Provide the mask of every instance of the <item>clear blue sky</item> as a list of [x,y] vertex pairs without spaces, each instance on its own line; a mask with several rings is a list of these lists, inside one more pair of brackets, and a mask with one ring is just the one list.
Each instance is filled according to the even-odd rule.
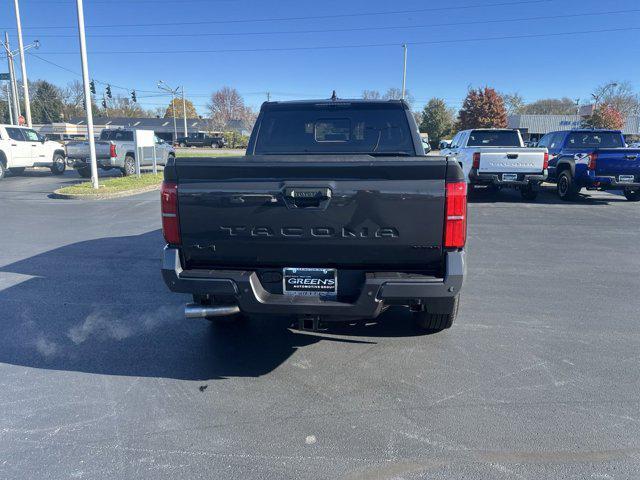
[[[490,0],[407,0],[401,3],[378,0],[138,0],[84,0],[91,77],[136,90],[145,109],[169,102],[163,97],[151,97],[160,78],[173,85],[182,85],[203,115],[209,94],[225,84],[238,88],[249,105],[257,108],[270,90],[273,99],[328,97],[334,88],[340,97],[359,97],[364,89],[384,90],[401,84],[402,42],[409,43],[408,88],[416,99],[416,109],[433,96],[444,98],[451,106],[459,107],[468,87],[489,85],[503,92],[518,92],[529,101],[544,97],[587,98],[596,85],[612,80],[629,81],[640,92],[640,0],[552,0],[546,1]],[[40,39],[42,46],[35,54],[75,72],[80,71],[75,0],[20,0],[25,43]],[[80,77],[28,55],[29,79],[43,78],[61,85]],[[12,0],[1,0],[0,30],[8,29],[13,45],[17,46]],[[557,35],[562,33],[620,29],[608,32]],[[515,36],[530,37],[493,40],[480,39]],[[114,87],[114,93],[127,93]],[[319,49],[306,47],[340,47]]]

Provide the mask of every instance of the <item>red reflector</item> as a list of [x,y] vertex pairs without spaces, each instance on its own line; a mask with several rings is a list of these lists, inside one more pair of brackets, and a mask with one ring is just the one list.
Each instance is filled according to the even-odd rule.
[[110,157],[112,158],[117,157],[116,148],[115,144],[111,144],[110,147]]
[[479,169],[480,163],[480,156],[481,156],[480,152],[475,152],[473,155],[473,160],[472,167],[475,169]]
[[165,181],[162,183],[161,194],[161,205],[162,223],[163,235],[168,244],[180,244],[181,240],[179,228],[179,222],[177,200],[177,184],[174,182]]
[[544,154],[543,169],[543,170],[547,170],[548,169],[549,159],[549,155],[550,154],[546,153]]
[[467,186],[466,182],[446,183],[446,196],[444,242],[444,248],[463,248],[466,242],[467,218]]
[[589,170],[596,170],[596,169],[598,154],[597,152],[594,152],[589,155],[588,171]]

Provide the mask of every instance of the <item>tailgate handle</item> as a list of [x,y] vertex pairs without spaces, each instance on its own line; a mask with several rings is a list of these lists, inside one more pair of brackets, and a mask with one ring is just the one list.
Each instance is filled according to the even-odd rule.
[[517,159],[519,155],[515,153],[509,153],[508,155],[507,153],[507,158],[510,159]]
[[291,208],[325,208],[331,198],[332,192],[330,188],[326,187],[286,187],[284,190],[284,194],[287,205]]

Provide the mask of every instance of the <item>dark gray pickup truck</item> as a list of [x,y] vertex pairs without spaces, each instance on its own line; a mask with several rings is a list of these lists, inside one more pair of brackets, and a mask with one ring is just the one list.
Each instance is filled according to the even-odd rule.
[[244,158],[178,158],[168,163],[161,192],[163,231],[167,244],[164,251],[162,272],[165,283],[172,291],[192,294],[194,302],[185,307],[186,317],[215,318],[266,313],[298,317],[302,328],[316,329],[320,321],[375,318],[391,305],[408,306],[419,328],[435,331],[450,327],[456,315],[465,270],[466,210],[466,184],[459,164],[441,157],[425,156],[417,126],[405,101],[332,100],[263,103]]

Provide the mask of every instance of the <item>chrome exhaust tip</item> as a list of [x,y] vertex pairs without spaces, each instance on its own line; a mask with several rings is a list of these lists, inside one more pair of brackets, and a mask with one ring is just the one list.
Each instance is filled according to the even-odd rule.
[[233,315],[241,312],[237,305],[230,305],[208,306],[196,304],[187,304],[185,307],[185,318],[205,318],[225,316]]

